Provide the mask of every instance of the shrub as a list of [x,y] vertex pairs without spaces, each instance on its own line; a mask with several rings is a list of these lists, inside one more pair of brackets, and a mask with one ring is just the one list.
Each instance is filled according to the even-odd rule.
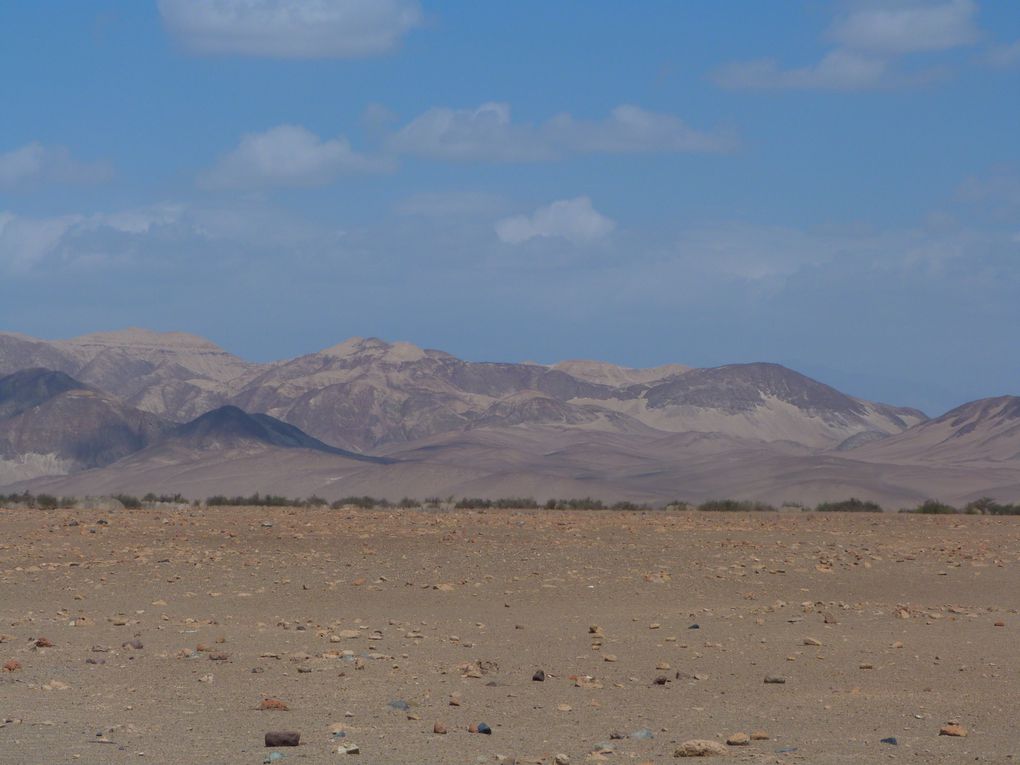
[[112,497],[120,502],[126,509],[141,509],[143,503],[137,497],[125,494],[117,494]]
[[883,508],[875,502],[862,500],[855,498],[850,499],[837,502],[828,502],[819,504],[815,509],[819,512],[882,512]]
[[955,507],[935,500],[928,500],[919,506],[911,510],[906,511],[921,514],[931,514],[936,515],[951,514],[955,514],[959,512]]
[[721,500],[709,500],[698,506],[698,510],[712,512],[776,512],[776,507],[765,503],[753,501]]
[[35,505],[41,509],[55,509],[60,506],[60,500],[55,496],[47,494],[40,494],[35,497]]

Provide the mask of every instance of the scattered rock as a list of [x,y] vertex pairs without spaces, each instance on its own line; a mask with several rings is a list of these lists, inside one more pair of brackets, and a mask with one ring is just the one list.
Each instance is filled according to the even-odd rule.
[[673,756],[677,758],[684,757],[697,757],[724,756],[729,755],[726,747],[716,741],[708,740],[689,740],[682,743],[679,747],[674,750]]
[[434,734],[445,735],[447,732],[446,725],[438,721],[434,723],[433,730]]
[[18,661],[12,659],[5,662],[3,666],[3,670],[7,672],[14,672],[19,670],[23,667]]
[[766,675],[764,679],[764,684],[786,684],[786,678],[781,676],[775,675]]
[[34,646],[37,648],[50,648],[55,646],[48,638],[44,637],[40,637],[34,641]]
[[274,731],[266,733],[264,739],[265,747],[295,747],[299,745],[300,739],[300,733],[287,731]]
[[756,741],[762,741],[769,740],[770,736],[766,731],[758,729],[752,732],[750,735],[751,740]]
[[532,675],[532,680],[536,682],[544,682],[546,678],[546,674],[543,670],[539,669]]
[[888,737],[880,740],[880,743],[894,746],[898,745],[898,741],[896,737]]
[[808,637],[803,639],[803,645],[808,646],[820,647],[823,644],[817,638]]
[[410,704],[406,701],[402,699],[396,699],[388,702],[388,706],[392,709],[402,711],[408,711],[410,708]]
[[963,726],[955,722],[949,722],[941,727],[939,731],[939,736],[962,737],[966,737],[968,734],[968,730]]
[[730,746],[744,746],[749,745],[751,738],[747,733],[739,732],[731,735],[726,739],[726,744]]
[[274,698],[266,698],[261,701],[258,707],[259,710],[266,711],[289,711],[289,706],[281,700]]

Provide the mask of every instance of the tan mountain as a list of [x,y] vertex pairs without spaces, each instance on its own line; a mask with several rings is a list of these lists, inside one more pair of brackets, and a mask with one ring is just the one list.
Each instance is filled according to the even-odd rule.
[[[123,406],[143,409],[186,425],[165,424],[161,433],[114,463],[81,472],[84,463],[49,465],[51,473],[75,473],[30,483],[61,494],[121,491],[191,494],[268,492],[333,497],[364,493],[396,499],[402,496],[584,496],[654,502],[730,497],[811,503],[853,495],[897,506],[933,496],[959,502],[985,493],[1011,501],[1020,489],[1020,444],[1016,444],[1015,398],[976,402],[930,422],[920,411],[861,400],[779,365],[759,363],[701,369],[672,365],[641,371],[585,360],[553,365],[469,362],[440,351],[358,337],[319,352],[270,364],[250,364],[197,337],[132,330],[60,341],[40,341],[18,335],[0,335],[0,370],[43,362],[78,371],[95,388],[117,393]],[[387,458],[385,462],[361,459],[365,453]]]
[[856,459],[932,464],[985,465],[1015,464],[1020,460],[1020,396],[1003,396],[974,401],[958,407],[939,417],[923,423],[902,433],[861,447],[852,451],[850,455]]

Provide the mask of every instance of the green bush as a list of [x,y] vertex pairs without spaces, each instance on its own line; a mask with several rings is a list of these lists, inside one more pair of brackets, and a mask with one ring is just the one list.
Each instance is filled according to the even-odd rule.
[[815,509],[819,512],[882,512],[883,508],[875,502],[862,500],[855,498],[850,499],[837,502],[828,502],[819,504]]
[[776,512],[776,507],[765,503],[753,501],[721,500],[709,500],[698,506],[698,511],[717,512]]
[[930,514],[934,515],[957,514],[959,511],[953,506],[934,500],[927,500],[916,508],[905,510],[908,512],[918,514]]

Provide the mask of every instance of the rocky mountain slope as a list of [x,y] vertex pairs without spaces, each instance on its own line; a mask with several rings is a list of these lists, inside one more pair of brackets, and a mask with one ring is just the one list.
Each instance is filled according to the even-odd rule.
[[[585,496],[643,501],[732,497],[808,503],[854,495],[898,506],[934,496],[957,502],[987,493],[1002,500],[1020,499],[1020,452],[1017,398],[978,401],[930,421],[920,411],[861,400],[777,364],[755,363],[699,369],[673,365],[640,371],[598,362],[572,361],[558,364],[467,362],[444,352],[357,337],[317,353],[269,364],[248,364],[198,337],[133,330],[61,341],[39,341],[16,335],[0,335],[0,369],[45,362],[60,365],[59,371],[30,373],[0,407],[9,434],[0,485],[31,486],[71,494],[124,490],[190,494],[270,492],[335,497],[364,493],[398,499],[402,496]],[[90,417],[111,427],[110,447],[89,457],[62,445],[56,431]],[[107,390],[66,377],[68,368],[110,386]],[[77,413],[83,400],[103,409],[107,418]],[[142,431],[131,441],[120,419]],[[31,470],[23,469],[27,454],[35,455]]]
[[674,364],[647,370],[628,369],[600,362],[571,361],[549,366],[530,363],[467,362],[444,352],[373,339],[354,338],[314,354],[264,365],[246,363],[199,337],[128,330],[61,341],[42,341],[15,335],[0,335],[0,372],[44,364],[122,398],[126,403],[180,423],[225,404],[277,417],[332,445],[366,453],[393,444],[480,427],[559,426],[613,432],[715,432],[766,440],[792,440],[821,450],[863,433],[892,435],[924,419],[923,413],[858,400],[776,364],[746,364],[696,370]]
[[107,465],[150,444],[169,428],[166,423],[151,413],[141,411],[98,389],[83,384],[61,372],[32,367],[0,379],[0,485],[41,475],[69,473]]

